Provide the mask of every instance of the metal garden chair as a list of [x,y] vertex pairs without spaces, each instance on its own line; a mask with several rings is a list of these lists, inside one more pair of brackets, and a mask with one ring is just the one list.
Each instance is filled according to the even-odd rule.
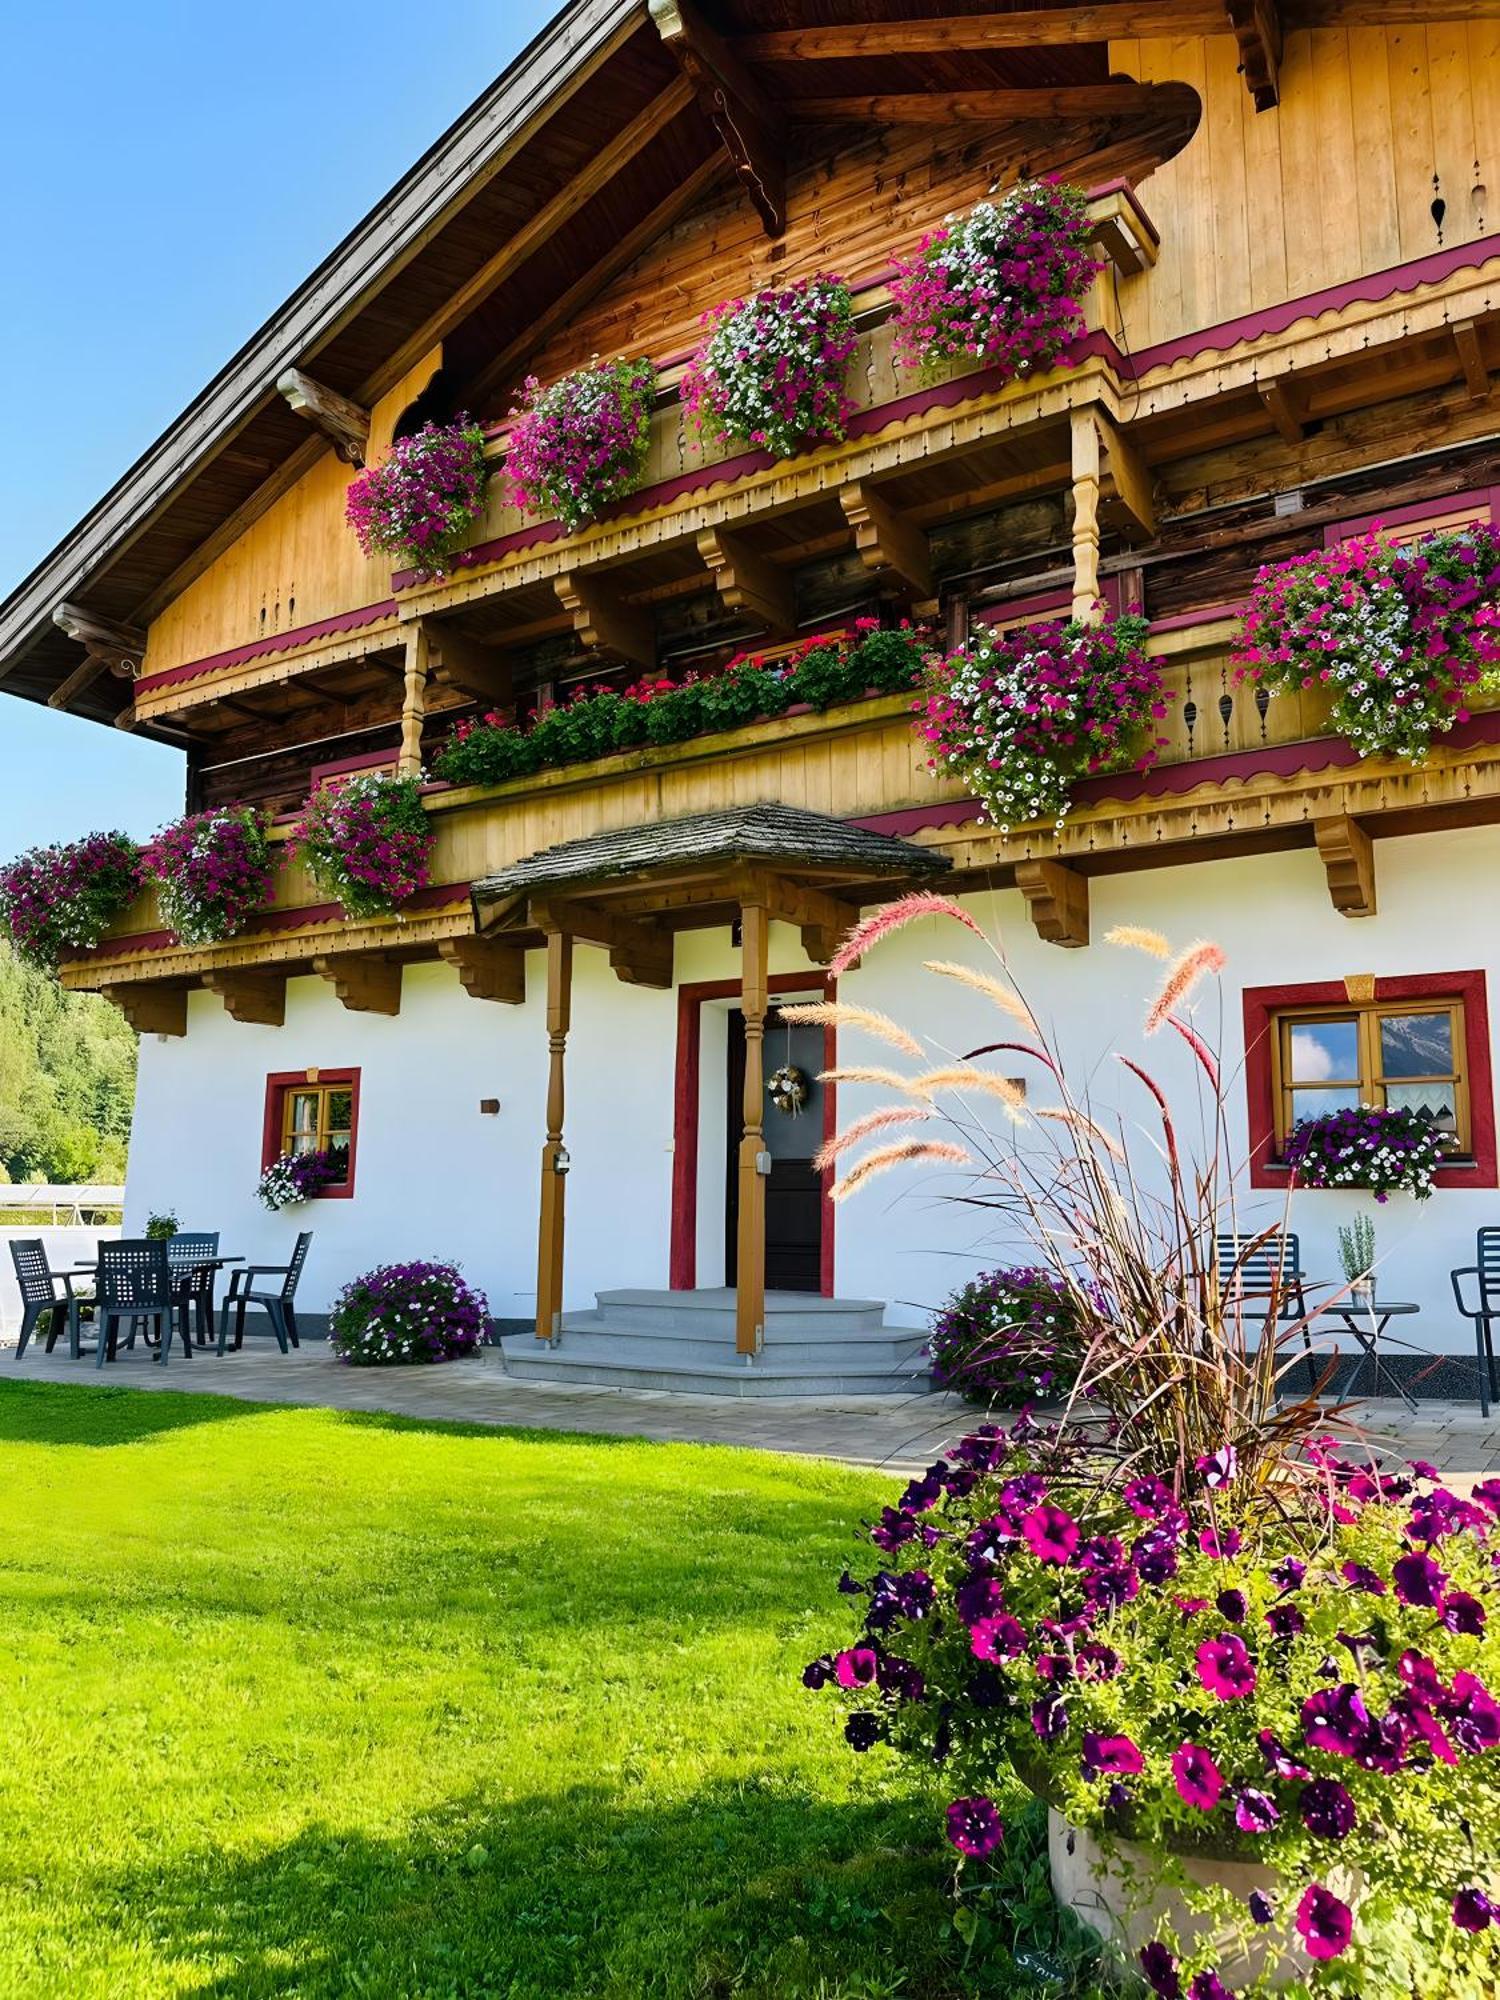
[[[217,1351],[221,1357],[226,1351],[231,1311],[235,1320],[235,1349],[243,1346],[246,1311],[254,1305],[265,1313],[283,1354],[300,1345],[294,1305],[295,1295],[314,1232],[309,1231],[298,1234],[290,1262],[282,1267],[252,1265],[234,1272],[220,1310]],[[256,1289],[257,1278],[279,1277],[282,1283],[274,1288]]]
[[220,1232],[178,1232],[166,1241],[168,1261],[173,1277],[181,1329],[185,1342],[190,1338],[190,1321],[196,1324],[198,1346],[207,1347],[213,1336],[214,1293]]
[[1264,1301],[1268,1318],[1287,1325],[1300,1321],[1310,1378],[1315,1382],[1316,1376],[1298,1233],[1290,1231],[1259,1235],[1220,1233],[1215,1240],[1222,1282],[1233,1286],[1241,1303]]
[[[22,1314],[15,1359],[19,1361],[44,1316],[49,1319],[44,1351],[51,1354],[65,1322],[69,1333],[71,1359],[80,1358],[80,1300],[73,1290],[73,1273],[51,1271],[43,1239],[14,1239],[9,1247],[22,1302]],[[55,1288],[60,1282],[65,1290],[60,1297]]]
[[[116,1355],[120,1321],[129,1322],[131,1343],[139,1327],[155,1327],[159,1343],[158,1361],[165,1365],[170,1358],[174,1301],[174,1281],[164,1241],[140,1239],[100,1243],[95,1302],[97,1333],[96,1368]],[[191,1344],[184,1333],[184,1350],[191,1357]]]
[[[1500,1398],[1500,1388],[1497,1383],[1493,1330],[1494,1320],[1500,1316],[1500,1227],[1484,1227],[1477,1231],[1475,1265],[1452,1270],[1450,1277],[1458,1312],[1474,1324],[1481,1415],[1488,1418],[1492,1399]],[[1475,1279],[1477,1303],[1472,1307],[1465,1301],[1463,1279]]]

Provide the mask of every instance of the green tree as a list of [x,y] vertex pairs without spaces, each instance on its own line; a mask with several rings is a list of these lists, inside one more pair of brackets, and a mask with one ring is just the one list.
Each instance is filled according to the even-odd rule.
[[119,1181],[124,1177],[136,1067],[136,1037],[118,1013],[98,996],[66,993],[47,974],[22,964],[7,947],[0,943],[0,1178],[54,1182]]

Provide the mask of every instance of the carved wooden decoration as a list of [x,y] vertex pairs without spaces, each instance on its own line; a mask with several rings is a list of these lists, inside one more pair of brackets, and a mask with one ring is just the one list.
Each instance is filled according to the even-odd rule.
[[102,989],[105,995],[121,1012],[136,1033],[180,1037],[186,1035],[187,993],[186,987],[142,982],[131,982],[107,986]]
[[1282,27],[1278,0],[1227,0],[1227,11],[1240,49],[1241,65],[1257,111],[1263,111],[1276,106],[1279,100],[1279,68],[1282,52]]
[[673,934],[637,918],[627,917],[586,899],[533,897],[530,904],[530,922],[547,933],[558,932],[608,949],[612,968],[621,982],[669,990],[673,982]]
[[285,1017],[286,978],[278,974],[233,970],[209,972],[205,977],[205,986],[222,999],[227,1013],[238,1022],[275,1026],[283,1026]]
[[1485,401],[1490,394],[1492,383],[1483,352],[1479,330],[1473,320],[1453,322],[1451,332],[1470,398],[1474,402]]
[[1016,884],[1024,896],[1033,925],[1042,939],[1066,948],[1086,947],[1090,940],[1088,879],[1058,861],[1039,860],[1018,862],[1015,873]]
[[312,423],[333,442],[337,456],[352,466],[364,466],[370,427],[370,412],[347,397],[325,386],[296,368],[290,368],[277,378],[277,389],[292,410]]
[[865,566],[873,572],[892,575],[925,600],[933,595],[932,569],[926,534],[919,526],[904,518],[866,482],[854,482],[840,489],[839,500],[846,518],[854,532],[857,549]]
[[649,0],[649,14],[660,36],[695,89],[699,102],[730,158],[734,171],[771,238],[780,237],[786,226],[785,175],[782,116],[740,60],[733,47],[704,20],[693,0]]
[[572,615],[576,635],[584,645],[650,671],[655,665],[655,630],[650,611],[627,603],[602,574],[574,571],[554,577],[555,589],[565,609]]
[[400,962],[378,953],[342,953],[315,957],[312,962],[314,972],[332,983],[341,1003],[349,1010],[395,1016],[401,1011],[402,967]]
[[500,650],[433,621],[426,621],[430,657],[437,680],[458,687],[466,693],[500,706],[508,706],[514,697],[512,663]]
[[132,679],[139,673],[144,657],[146,641],[144,632],[138,628],[118,625],[99,618],[85,609],[65,602],[55,607],[52,616],[54,625],[85,648],[85,659],[48,697],[48,706],[63,711],[76,696],[107,672],[119,678]]
[[1071,614],[1076,621],[1098,622],[1102,615],[1099,597],[1100,530],[1099,519],[1099,495],[1101,471],[1099,434],[1090,409],[1073,409],[1070,421],[1073,518],[1072,537],[1074,578]]
[[401,716],[401,740],[397,766],[398,776],[416,777],[422,769],[422,736],[425,719],[427,686],[430,668],[430,648],[426,623],[418,620],[407,628],[403,674],[403,702]]
[[455,967],[462,987],[471,997],[514,1005],[524,1003],[526,988],[524,951],[516,946],[478,936],[442,940],[438,945],[439,957]]
[[1352,918],[1372,916],[1377,913],[1376,874],[1371,836],[1357,820],[1342,813],[1317,817],[1313,824],[1317,848],[1325,868],[1331,900],[1340,914]]
[[713,576],[716,591],[727,609],[741,612],[759,622],[774,639],[793,637],[797,629],[794,590],[791,575],[748,546],[742,536],[716,527],[702,530],[697,537],[698,551]]

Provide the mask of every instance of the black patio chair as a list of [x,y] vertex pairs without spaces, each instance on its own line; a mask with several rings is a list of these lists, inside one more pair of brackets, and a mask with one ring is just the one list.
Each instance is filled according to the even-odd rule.
[[[22,1303],[22,1316],[15,1358],[19,1362],[44,1316],[49,1320],[44,1352],[51,1354],[64,1324],[68,1327],[71,1359],[80,1358],[80,1298],[74,1293],[72,1273],[51,1271],[43,1239],[12,1239],[11,1254]],[[59,1283],[65,1288],[61,1296],[56,1289]]]
[[1301,1264],[1300,1239],[1296,1232],[1286,1231],[1260,1235],[1221,1233],[1215,1238],[1222,1285],[1235,1290],[1241,1304],[1264,1301],[1268,1319],[1282,1325],[1300,1322],[1310,1381],[1315,1387],[1317,1378]]
[[173,1275],[180,1326],[185,1340],[189,1337],[190,1322],[196,1326],[198,1347],[208,1347],[213,1337],[214,1295],[217,1267],[213,1261],[219,1253],[220,1232],[178,1232],[166,1241],[168,1261]]
[[[1453,1270],[1450,1277],[1458,1312],[1474,1324],[1481,1415],[1488,1418],[1492,1399],[1500,1398],[1493,1337],[1493,1322],[1500,1314],[1500,1226],[1479,1228],[1476,1239],[1476,1264]],[[1471,1308],[1465,1301],[1463,1281],[1468,1278],[1476,1280],[1477,1304]]]
[[[217,1351],[221,1357],[226,1351],[231,1311],[235,1320],[234,1348],[242,1348],[246,1311],[254,1305],[264,1312],[283,1354],[300,1345],[294,1305],[296,1291],[314,1232],[299,1233],[289,1264],[281,1267],[250,1266],[234,1272],[220,1310]],[[280,1277],[280,1286],[258,1290],[258,1278]]]
[[[154,1325],[159,1346],[156,1360],[166,1365],[171,1351],[174,1302],[174,1281],[165,1243],[159,1239],[131,1239],[99,1243],[95,1306],[97,1334],[96,1368],[116,1357],[120,1321],[129,1322],[129,1341],[132,1345],[138,1330],[144,1328],[148,1335]],[[191,1357],[192,1347],[184,1331],[184,1350]]]

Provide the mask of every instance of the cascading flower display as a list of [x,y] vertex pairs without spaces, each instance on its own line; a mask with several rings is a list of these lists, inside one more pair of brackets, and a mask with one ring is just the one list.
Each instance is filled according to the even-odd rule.
[[1282,1161],[1294,1171],[1299,1186],[1318,1189],[1355,1189],[1373,1192],[1376,1202],[1384,1203],[1392,1192],[1407,1192],[1422,1201],[1432,1194],[1435,1174],[1447,1158],[1442,1134],[1426,1116],[1406,1108],[1359,1105],[1300,1120],[1288,1135]]
[[1276,695],[1323,689],[1332,697],[1332,723],[1362,755],[1391,755],[1419,764],[1428,755],[1434,739],[1467,718],[1466,695],[1500,660],[1500,536],[1491,528],[1477,525],[1396,544],[1376,529],[1327,550],[1315,550],[1259,570],[1234,656],[1240,671]]
[[348,487],[345,514],[367,556],[385,555],[427,577],[445,574],[482,511],[487,483],[483,431],[463,415],[446,426],[431,424],[394,444],[382,463],[363,471]]
[[880,628],[876,620],[860,619],[846,635],[810,639],[792,654],[771,661],[752,654],[730,662],[720,673],[682,680],[646,679],[624,689],[587,689],[518,728],[497,714],[460,721],[434,760],[437,775],[457,785],[489,784],[646,745],[676,742],[779,715],[798,703],[820,710],[870,695],[905,693],[918,687],[930,656],[931,634],[923,627]]
[[346,1148],[283,1154],[263,1170],[256,1188],[256,1196],[262,1205],[273,1212],[301,1204],[346,1181],[349,1170],[349,1156]]
[[157,883],[158,903],[166,925],[182,943],[197,945],[219,942],[236,935],[271,893],[277,867],[262,814],[252,807],[226,806],[191,815],[159,831],[143,853],[146,872]]
[[707,335],[684,375],[681,392],[684,409],[701,432],[719,435],[744,446],[761,446],[778,457],[793,457],[817,445],[841,440],[854,407],[844,385],[856,342],[851,295],[843,280],[823,273],[781,290],[769,290],[721,305],[703,317]]
[[1149,625],[1141,617],[1120,614],[1095,625],[1077,621],[1031,625],[976,637],[932,670],[925,699],[918,705],[918,731],[933,747],[931,767],[961,776],[991,821],[1005,831],[1016,825],[1044,821],[1063,824],[1077,780],[1096,773],[1150,765],[1160,745],[1152,724],[1166,713],[1165,683],[1143,647]]
[[337,898],[346,915],[358,919],[391,913],[425,885],[434,832],[423,806],[418,780],[366,773],[315,791],[291,836],[292,845],[321,889]]
[[657,376],[650,360],[641,358],[591,363],[544,388],[534,376],[526,379],[524,402],[510,413],[515,420],[506,461],[510,499],[532,513],[556,512],[570,532],[575,532],[611,502],[628,494],[640,484],[645,465]]
[[113,923],[127,910],[143,886],[142,850],[125,834],[117,831],[92,834],[77,842],[33,848],[0,869],[0,924],[18,956],[28,963],[46,969],[54,968],[62,956],[95,948]]
[[927,1341],[935,1386],[959,1392],[970,1401],[1016,1407],[1040,1399],[1052,1399],[1070,1387],[1077,1370],[1076,1326],[1069,1289],[1041,1267],[1018,1267],[985,1272],[956,1290],[934,1317]]
[[380,1267],[352,1279],[335,1298],[330,1313],[329,1343],[339,1359],[354,1365],[393,1365],[446,1361],[472,1354],[485,1340],[489,1310],[484,1295],[467,1283],[456,1264],[413,1260]]
[[895,353],[900,364],[913,369],[966,355],[1015,375],[1048,366],[1083,329],[1082,300],[1102,264],[1090,251],[1086,197],[1081,191],[1052,179],[1021,183],[996,202],[982,202],[963,217],[950,217],[923,238],[914,257],[900,265],[889,286],[895,303]]

